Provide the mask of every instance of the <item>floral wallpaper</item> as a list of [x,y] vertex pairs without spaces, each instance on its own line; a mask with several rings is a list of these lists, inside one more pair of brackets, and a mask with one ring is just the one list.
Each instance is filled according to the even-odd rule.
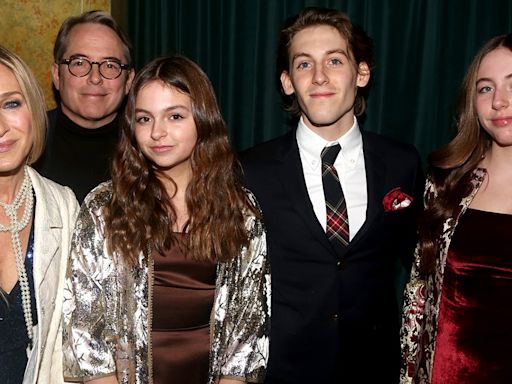
[[44,91],[48,109],[55,107],[55,103],[52,91],[50,68],[53,61],[53,46],[55,38],[61,24],[67,17],[79,14],[86,11],[97,9],[109,11],[111,0],[7,0],[3,0],[0,12],[0,44],[17,53],[30,67],[36,75]]

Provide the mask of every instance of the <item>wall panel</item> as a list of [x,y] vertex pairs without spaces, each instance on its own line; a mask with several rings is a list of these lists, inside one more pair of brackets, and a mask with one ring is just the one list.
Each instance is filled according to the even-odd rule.
[[2,0],[2,7],[0,13],[0,43],[22,57],[34,71],[44,90],[48,108],[53,108],[55,104],[53,97],[51,82],[50,67],[53,61],[53,45],[55,37],[62,22],[68,17],[88,10],[99,9],[110,11],[110,0],[53,0],[49,1],[39,0]]

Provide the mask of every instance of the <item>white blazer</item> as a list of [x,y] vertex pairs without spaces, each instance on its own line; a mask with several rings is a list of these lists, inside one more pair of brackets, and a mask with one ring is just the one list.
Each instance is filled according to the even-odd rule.
[[34,242],[33,271],[38,323],[34,328],[34,344],[28,358],[23,384],[54,384],[63,383],[62,356],[62,319],[63,285],[69,254],[72,234],[79,207],[78,203],[73,192],[68,187],[64,187],[42,176],[29,166],[28,170],[35,194]]

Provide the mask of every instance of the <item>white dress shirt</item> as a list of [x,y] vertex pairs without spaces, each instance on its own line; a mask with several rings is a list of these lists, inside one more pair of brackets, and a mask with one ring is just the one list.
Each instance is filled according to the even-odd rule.
[[307,190],[317,218],[325,231],[326,227],[326,207],[322,181],[321,152],[324,147],[340,143],[341,150],[334,164],[338,174],[346,202],[349,222],[350,240],[352,240],[364,223],[366,218],[367,202],[367,190],[366,175],[363,151],[362,138],[357,120],[354,116],[354,123],[350,130],[341,137],[334,141],[327,141],[307,127],[301,118],[296,132],[296,136]]

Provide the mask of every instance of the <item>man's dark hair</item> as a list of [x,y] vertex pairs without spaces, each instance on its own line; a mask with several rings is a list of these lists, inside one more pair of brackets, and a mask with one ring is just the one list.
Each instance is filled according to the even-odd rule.
[[55,41],[53,53],[54,57],[54,62],[58,64],[60,63],[67,48],[69,40],[69,34],[74,27],[78,25],[90,23],[103,25],[113,30],[122,42],[124,55],[128,65],[133,66],[133,48],[128,38],[119,25],[111,15],[106,12],[98,10],[95,10],[86,12],[78,16],[73,16],[66,19],[61,26]]

